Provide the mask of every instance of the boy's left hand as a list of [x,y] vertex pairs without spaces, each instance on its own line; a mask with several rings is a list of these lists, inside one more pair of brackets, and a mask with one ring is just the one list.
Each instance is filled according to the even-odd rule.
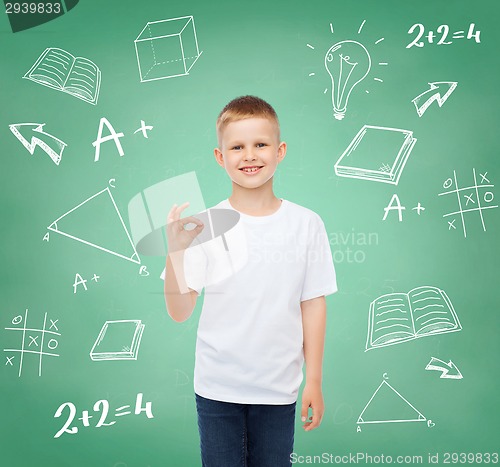
[[[310,384],[306,383],[302,396],[302,400],[301,419],[304,423],[303,427],[305,431],[310,431],[319,426],[321,422],[324,412],[324,404],[321,387],[321,384]],[[308,417],[309,408],[311,408],[312,416]]]

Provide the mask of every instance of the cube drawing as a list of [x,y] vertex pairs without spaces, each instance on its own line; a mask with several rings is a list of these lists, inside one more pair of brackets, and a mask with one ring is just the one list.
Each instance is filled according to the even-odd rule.
[[201,54],[199,50],[193,16],[187,16],[158,21],[148,22],[135,41],[135,47],[141,82],[188,75],[190,70]]

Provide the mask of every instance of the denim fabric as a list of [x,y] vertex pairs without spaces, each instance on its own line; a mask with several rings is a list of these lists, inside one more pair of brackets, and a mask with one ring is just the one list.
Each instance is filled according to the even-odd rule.
[[295,415],[296,403],[281,405],[242,404],[217,401],[204,398],[196,394],[196,399],[202,463],[202,467],[289,467],[291,463],[290,456],[293,450]]

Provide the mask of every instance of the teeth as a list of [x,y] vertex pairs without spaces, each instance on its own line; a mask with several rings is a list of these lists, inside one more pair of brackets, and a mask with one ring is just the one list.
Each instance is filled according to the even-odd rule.
[[254,168],[249,168],[251,169],[245,168],[244,167],[243,171],[248,172],[254,172],[258,170],[259,168],[260,167],[256,167]]

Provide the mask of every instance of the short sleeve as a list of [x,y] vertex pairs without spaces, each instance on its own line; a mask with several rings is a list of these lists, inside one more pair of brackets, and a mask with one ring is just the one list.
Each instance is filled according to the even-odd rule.
[[304,278],[300,301],[303,301],[318,297],[332,294],[337,291],[336,275],[331,250],[323,220],[316,214],[315,217],[311,220],[306,257],[306,262]]
[[[189,288],[196,291],[199,296],[206,283],[207,267],[207,256],[202,246],[203,245],[196,245],[189,248],[184,251],[184,272],[186,284]],[[160,276],[161,280],[165,280],[166,269],[164,269]]]

